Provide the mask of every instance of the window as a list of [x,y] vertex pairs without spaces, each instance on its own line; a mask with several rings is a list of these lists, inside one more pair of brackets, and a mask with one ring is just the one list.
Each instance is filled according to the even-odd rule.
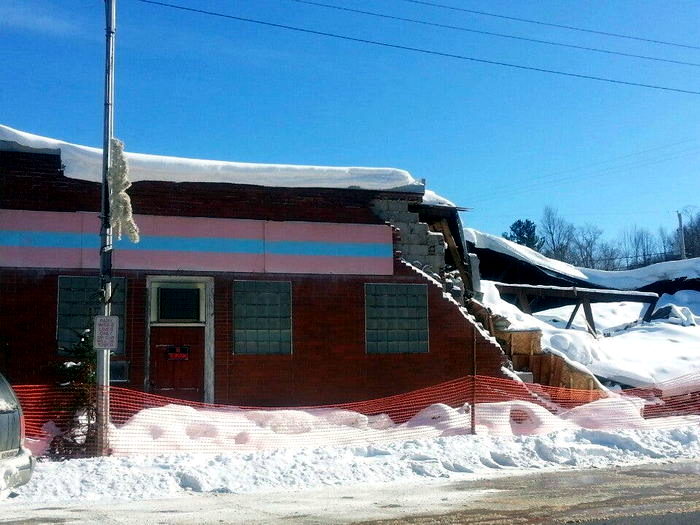
[[[60,354],[65,349],[73,347],[80,339],[86,329],[92,329],[94,316],[102,314],[101,292],[100,279],[96,277],[70,276],[59,276],[58,286],[57,340]],[[112,315],[119,316],[119,347],[114,353],[119,354],[124,354],[124,335],[126,282],[125,278],[112,278],[112,285],[113,294],[112,303]]]
[[129,381],[129,361],[120,361],[110,360],[110,383],[121,383]]
[[234,352],[238,354],[291,354],[292,349],[291,338],[291,283],[275,281],[234,281],[233,294]]
[[366,345],[367,353],[421,353],[428,352],[428,329],[427,286],[420,284],[382,284],[366,283],[365,288],[366,328]]
[[151,323],[179,324],[204,323],[204,302],[205,298],[204,283],[183,281],[153,282],[151,289]]

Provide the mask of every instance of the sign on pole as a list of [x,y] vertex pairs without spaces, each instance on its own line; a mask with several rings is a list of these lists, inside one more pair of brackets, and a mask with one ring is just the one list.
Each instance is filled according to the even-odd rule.
[[119,316],[95,316],[94,321],[93,344],[93,348],[96,350],[117,350],[118,346],[119,324]]

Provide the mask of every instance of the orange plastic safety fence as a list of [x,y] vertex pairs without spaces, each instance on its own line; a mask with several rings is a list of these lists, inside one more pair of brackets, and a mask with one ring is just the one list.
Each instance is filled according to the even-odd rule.
[[[419,390],[377,399],[331,405],[296,407],[257,407],[210,404],[181,400],[118,387],[110,387],[110,412],[109,443],[112,453],[121,455],[202,452],[250,451],[295,446],[346,445],[425,438],[470,433],[472,427],[470,404],[476,402],[475,425],[478,433],[504,434],[533,434],[549,432],[571,423],[588,428],[620,429],[633,428],[667,428],[700,423],[700,374],[695,373],[649,388],[639,388],[611,394],[597,390],[578,390],[523,383],[507,379],[479,376],[464,377]],[[94,455],[94,412],[95,388],[82,386],[16,385],[15,389],[24,410],[27,438],[44,445],[38,449],[49,455]]]

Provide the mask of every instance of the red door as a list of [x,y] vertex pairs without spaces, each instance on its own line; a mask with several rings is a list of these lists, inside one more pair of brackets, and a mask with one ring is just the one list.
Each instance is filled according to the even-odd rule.
[[202,401],[204,394],[203,390],[204,358],[204,327],[176,327],[152,326],[150,333],[150,384],[152,393],[187,400]]

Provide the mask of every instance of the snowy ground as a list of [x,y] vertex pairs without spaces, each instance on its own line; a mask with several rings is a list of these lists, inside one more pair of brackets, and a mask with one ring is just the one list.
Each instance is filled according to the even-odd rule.
[[[18,489],[16,496],[6,502],[60,502],[130,500],[175,497],[189,493],[236,493],[378,483],[406,483],[419,485],[428,480],[456,481],[509,473],[515,474],[538,470],[601,467],[659,460],[700,458],[700,415],[643,420],[639,414],[642,402],[612,396],[555,416],[539,406],[521,401],[477,405],[477,436],[467,435],[470,420],[463,409],[452,409],[443,405],[433,405],[415,417],[413,431],[421,430],[422,438],[401,439],[400,429],[405,429],[410,422],[392,429],[376,430],[362,438],[367,429],[352,428],[357,443],[349,446],[312,445],[320,436],[310,427],[296,434],[297,441],[306,436],[306,446],[270,448],[266,450],[204,454],[191,452],[153,456],[107,457],[56,462],[40,462],[30,483]],[[335,431],[324,433],[328,442],[349,431],[341,425]],[[188,439],[191,451],[202,447],[201,437]],[[515,409],[521,417],[514,420],[511,415]],[[261,436],[271,442],[268,434],[262,430]],[[622,421],[627,429],[619,430]],[[162,427],[170,423],[161,419]]]
[[266,451],[257,453],[206,455],[189,454],[119,458],[113,457],[40,463],[31,482],[17,491],[18,495],[6,502],[49,502],[127,500],[174,497],[193,492],[239,493],[286,489],[305,489],[329,486],[395,482],[412,482],[419,485],[426,480],[456,480],[545,469],[603,467],[663,459],[700,458],[700,426],[696,423],[671,430],[643,430],[611,431],[582,429],[561,431],[541,436],[512,436],[508,437],[462,436],[409,441],[378,446],[328,447]]

